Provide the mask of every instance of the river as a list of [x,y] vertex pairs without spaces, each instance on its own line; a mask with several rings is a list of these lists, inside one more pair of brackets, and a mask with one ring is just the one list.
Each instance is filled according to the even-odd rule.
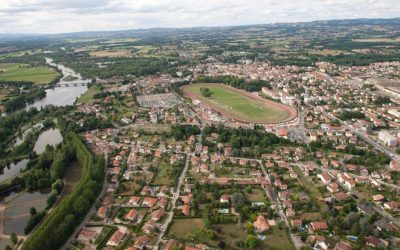
[[[76,99],[86,92],[88,88],[87,88],[86,84],[90,82],[90,80],[84,79],[81,75],[70,68],[60,64],[54,63],[51,58],[45,58],[47,64],[51,66],[56,67],[61,71],[63,76],[56,85],[56,87],[52,88],[46,90],[46,97],[28,105],[27,109],[34,107],[40,109],[48,105],[63,106],[72,105]],[[72,81],[68,81],[64,79],[69,76],[73,76],[75,79]],[[70,86],[58,86],[66,84]]]

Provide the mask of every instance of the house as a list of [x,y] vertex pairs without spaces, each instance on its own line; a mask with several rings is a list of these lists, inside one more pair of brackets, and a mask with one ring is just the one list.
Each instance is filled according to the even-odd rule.
[[370,236],[365,237],[365,240],[366,246],[374,247],[374,248],[378,247],[380,242],[379,238],[372,235],[368,235]]
[[350,199],[350,196],[345,193],[341,192],[337,192],[339,193],[336,193],[332,195],[335,200],[341,202],[339,201],[344,201]]
[[137,211],[135,209],[131,209],[125,216],[125,219],[129,221],[134,222],[136,219],[138,215]]
[[295,216],[295,210],[292,208],[288,208],[286,211],[286,213],[287,217],[291,217]]
[[400,171],[400,162],[399,162],[396,160],[392,160],[390,163],[389,168],[392,170],[396,171]]
[[192,196],[192,194],[187,194],[189,195],[185,195],[181,196],[181,199],[184,204],[190,204]]
[[153,197],[145,197],[143,200],[142,205],[147,207],[151,207],[155,206],[156,202],[157,204],[158,199]]
[[350,244],[342,241],[341,241],[337,243],[333,249],[334,250],[352,250],[352,248]]
[[332,180],[330,176],[326,173],[321,173],[323,174],[319,174],[317,175],[325,185],[329,184]]
[[188,205],[183,205],[182,208],[182,212],[185,216],[189,216],[190,214],[190,206]]
[[356,186],[356,184],[354,180],[352,179],[346,179],[344,183],[345,186],[350,190]]
[[78,233],[77,241],[82,244],[90,244],[90,243],[95,241],[99,234],[96,231],[84,228],[85,229],[80,230],[79,235]]
[[138,196],[131,196],[129,201],[128,204],[128,205],[139,206],[140,204],[140,200],[142,199]]
[[379,231],[386,230],[384,231],[392,232],[396,232],[400,230],[397,226],[392,223],[392,222],[385,218],[384,218],[375,222],[375,225]]
[[105,219],[103,218],[106,218],[107,213],[108,209],[109,208],[105,206],[101,206],[97,211],[96,216],[97,214],[97,217]]
[[208,173],[209,171],[209,166],[206,164],[204,163],[200,165],[200,172],[203,173]]
[[339,189],[339,187],[337,183],[333,182],[331,183],[327,186],[327,190],[331,192],[332,193],[334,193],[338,191]]
[[302,220],[300,219],[295,219],[291,220],[291,223],[292,227],[301,227],[302,225]]
[[378,195],[373,195],[372,197],[375,202],[379,202],[384,200],[384,196],[380,194],[376,194]]
[[280,128],[276,130],[276,135],[279,137],[288,138],[288,133],[289,133],[287,129],[285,128]]
[[134,247],[138,249],[146,249],[148,248],[150,243],[150,238],[149,240],[148,236],[142,236],[138,238],[137,238],[134,244]]
[[315,231],[327,230],[328,229],[328,225],[327,225],[326,221],[318,221],[314,222],[311,222],[310,224],[312,229]]
[[268,222],[268,220],[266,220],[264,216],[260,215],[258,215],[256,221],[253,223],[254,229],[257,233],[262,233],[268,230],[269,230],[270,226]]
[[174,250],[172,249],[178,248],[180,249],[181,244],[180,244],[174,239],[169,239],[166,244],[164,248],[164,250]]
[[140,194],[141,195],[148,195],[148,196],[152,195],[153,191],[151,187],[149,186],[144,186]]
[[390,210],[398,210],[399,206],[399,203],[394,201],[392,201],[384,203],[384,208]]
[[368,215],[372,215],[376,212],[375,209],[374,209],[372,204],[368,203],[364,203],[359,205],[358,204],[357,209],[362,213]]
[[159,209],[154,211],[151,213],[151,220],[155,221],[159,221],[165,214],[164,210],[163,209]]
[[147,234],[151,234],[155,229],[155,223],[154,221],[150,221],[148,222],[142,227],[142,231]]
[[222,195],[220,199],[220,203],[229,203],[230,201],[230,195],[225,194],[223,195]]
[[106,245],[109,246],[118,246],[122,239],[124,235],[124,233],[119,230],[115,231],[117,232],[114,232],[110,239],[108,241]]

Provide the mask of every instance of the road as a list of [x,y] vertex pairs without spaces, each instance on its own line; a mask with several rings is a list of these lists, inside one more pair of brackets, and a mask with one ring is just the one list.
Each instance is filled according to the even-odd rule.
[[[278,213],[283,221],[284,221],[286,225],[290,230],[290,226],[289,221],[286,215],[283,210],[283,206],[280,201],[280,200],[275,197],[275,193],[273,188],[272,185],[270,177],[264,166],[260,160],[256,160],[260,163],[262,171],[265,177],[266,177],[270,184],[265,187],[265,191],[267,195],[271,200],[275,206],[275,207],[278,211]],[[304,245],[301,240],[297,236],[290,232],[289,233],[292,242],[294,245],[295,249],[301,249],[302,245],[303,247]],[[272,190],[272,195],[271,192],[271,188]]]
[[[387,148],[383,146],[377,142],[368,137],[368,135],[364,132],[357,130],[348,125],[343,121],[332,115],[324,111],[322,113],[334,120],[335,120],[339,121],[342,126],[346,129],[349,130],[368,143],[375,148],[375,149],[384,153],[391,158],[393,158],[397,160],[400,160],[400,156],[390,149]],[[314,106],[310,105],[310,106],[314,108]]]
[[179,197],[181,187],[186,175],[187,169],[188,171],[190,159],[193,154],[187,154],[184,168],[181,173],[178,179],[178,182],[171,201],[171,206],[170,210],[167,215],[167,218],[162,226],[161,225],[160,231],[153,245],[153,250],[157,250],[166,230],[171,222],[172,222],[174,214],[174,210],[176,207],[176,203]]

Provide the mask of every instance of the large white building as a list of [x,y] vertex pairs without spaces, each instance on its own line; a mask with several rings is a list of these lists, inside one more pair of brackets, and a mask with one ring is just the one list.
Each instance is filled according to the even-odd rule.
[[388,131],[383,130],[378,133],[378,138],[387,145],[391,147],[395,147],[397,144],[397,138],[389,133]]

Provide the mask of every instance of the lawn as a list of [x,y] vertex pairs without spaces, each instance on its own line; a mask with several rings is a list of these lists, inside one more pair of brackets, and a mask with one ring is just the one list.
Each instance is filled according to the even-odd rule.
[[326,203],[323,200],[323,196],[320,192],[316,186],[316,184],[311,181],[304,176],[300,168],[296,166],[297,167],[294,167],[295,172],[296,172],[301,183],[305,188],[313,199],[317,201],[320,206],[321,210],[323,210],[327,208],[327,207]]
[[200,230],[204,229],[204,223],[203,219],[199,218],[193,218],[189,219],[175,219],[172,224],[168,232],[168,236],[173,238],[182,240],[189,241],[192,239],[192,235],[199,231]]
[[0,64],[0,80],[9,81],[30,81],[34,82],[38,84],[46,84],[50,82],[60,74],[52,68],[45,66],[35,67],[31,67],[24,64],[20,64],[8,63],[6,64]]
[[264,190],[259,188],[254,188],[253,187],[252,192],[248,193],[247,192],[245,193],[246,199],[247,200],[250,202],[264,202],[268,199],[266,199],[266,195]]
[[280,229],[277,227],[273,227],[271,232],[267,232],[266,234],[267,238],[263,241],[262,242],[263,249],[267,249],[269,248],[287,250],[293,249],[291,242],[285,230],[286,229]]
[[[195,84],[183,86],[182,89],[184,93],[194,99],[199,99],[208,106],[218,112],[222,113],[229,118],[246,122],[259,123],[272,123],[281,122],[290,119],[293,113],[297,112],[282,104],[267,100],[260,97],[252,96],[249,93],[220,84],[206,83],[198,83],[200,84]],[[211,91],[211,97],[204,97],[201,93],[200,89],[207,88]]]

